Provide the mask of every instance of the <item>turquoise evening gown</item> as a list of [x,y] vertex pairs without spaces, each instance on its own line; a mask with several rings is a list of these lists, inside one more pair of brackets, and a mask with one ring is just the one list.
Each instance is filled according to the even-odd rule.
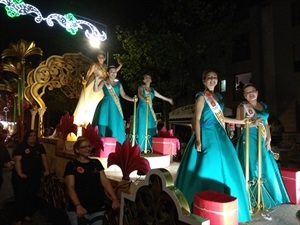
[[[120,144],[123,144],[126,138],[124,121],[122,116],[109,91],[105,84],[103,88],[104,95],[103,99],[99,102],[96,108],[93,120],[93,126],[98,126],[98,133],[103,137],[115,137]],[[117,96],[119,101],[121,100],[119,99],[120,93],[120,82],[117,82],[116,84],[112,86]]]
[[[150,109],[150,107],[148,104],[148,117],[146,118],[146,114],[147,104],[143,99],[139,99],[139,102],[137,107],[136,116],[136,128],[137,142],[140,146],[140,150],[143,152],[145,149],[146,128],[146,119],[147,119],[148,126],[147,133],[148,133],[147,150],[152,150],[152,137],[156,135],[156,122]],[[148,93],[149,94],[152,101],[155,96],[154,90],[153,88],[148,92],[146,92],[142,85],[143,91],[142,93],[144,97],[146,97]]]
[[[268,151],[266,147],[264,138],[262,137],[261,145],[262,147],[262,182],[263,180],[262,189],[262,193],[265,210],[266,209],[272,208],[277,205],[283,203],[289,202],[289,198],[287,193],[277,164],[271,151]],[[256,182],[258,174],[258,166],[257,145],[257,141],[258,131],[257,127],[250,127],[249,130],[249,179],[253,181],[255,185],[250,187],[251,199],[251,203],[252,207],[256,207],[256,198],[257,194],[256,189]],[[243,170],[244,170],[245,166],[245,128],[241,134],[236,147],[238,154]],[[260,102],[263,107],[263,111],[255,110],[258,117],[262,118],[263,124],[265,124],[269,116],[267,109],[267,107],[264,103]],[[241,104],[239,107],[243,107]]]
[[[201,130],[202,152],[197,152],[195,145],[196,139],[194,133],[186,147],[182,160],[178,169],[177,176],[175,183],[176,187],[182,191],[192,209],[194,194],[204,191],[209,190],[221,192],[237,198],[238,200],[238,218],[239,222],[245,222],[251,220],[249,204],[247,199],[247,195],[244,175],[237,156],[236,152],[232,143],[223,127],[219,123],[215,117],[208,104],[205,101],[200,122],[201,124]],[[217,93],[219,99],[218,103],[223,111],[224,105],[222,101],[222,96]],[[195,98],[204,94],[198,93]]]

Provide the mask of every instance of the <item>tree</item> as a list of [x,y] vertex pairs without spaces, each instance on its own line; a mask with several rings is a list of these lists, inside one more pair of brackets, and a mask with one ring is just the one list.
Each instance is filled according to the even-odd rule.
[[115,57],[121,60],[125,65],[121,72],[124,78],[129,84],[130,90],[136,90],[141,81],[141,76],[145,73],[150,73],[153,78],[153,85],[165,94],[176,97],[185,96],[188,89],[192,92],[199,91],[199,87],[201,72],[209,67],[212,67],[217,70],[223,70],[227,54],[227,47],[230,40],[231,21],[233,14],[235,5],[232,0],[227,1],[209,0],[161,0],[161,4],[156,12],[154,12],[150,19],[139,24],[135,27],[126,28],[122,27],[117,27],[117,39],[122,42],[124,53],[115,55]]

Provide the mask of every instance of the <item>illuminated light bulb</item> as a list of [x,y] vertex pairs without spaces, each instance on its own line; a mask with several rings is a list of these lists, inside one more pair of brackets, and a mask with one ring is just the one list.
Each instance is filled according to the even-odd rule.
[[73,14],[69,13],[65,15],[61,15],[59,14],[53,13],[44,18],[39,10],[34,6],[30,4],[24,3],[23,0],[0,0],[0,4],[4,4],[7,15],[13,18],[22,15],[27,15],[29,14],[33,16],[35,15],[34,19],[36,23],[40,23],[45,20],[47,24],[52,27],[54,24],[53,20],[55,21],[73,35],[75,35],[79,29],[83,29],[83,25],[87,26],[89,29],[85,30],[85,35],[89,40],[93,39],[99,42],[107,40],[107,36],[105,32],[100,33],[96,27],[90,23],[84,20],[77,20]]
[[77,137],[83,136],[82,135],[82,126],[78,126],[77,133]]
[[95,48],[99,48],[100,47],[100,43],[99,39],[94,38],[90,38],[92,39],[89,39],[89,44],[90,42],[91,47]]
[[67,137],[67,141],[76,141],[77,140],[77,136],[72,132],[68,134]]
[[65,149],[68,151],[73,151],[73,146],[75,142],[76,140],[77,142],[77,136],[72,132],[67,135],[67,140],[65,142]]

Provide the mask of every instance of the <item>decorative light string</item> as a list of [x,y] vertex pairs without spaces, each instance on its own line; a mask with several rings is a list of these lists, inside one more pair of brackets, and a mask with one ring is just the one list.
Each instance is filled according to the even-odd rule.
[[34,6],[26,3],[22,0],[0,0],[0,4],[4,4],[8,16],[13,18],[22,15],[32,15],[36,23],[40,23],[44,20],[50,27],[54,26],[54,21],[55,21],[73,35],[77,33],[79,29],[83,29],[83,24],[89,28],[85,30],[85,36],[91,41],[97,41],[100,45],[100,41],[106,41],[107,37],[106,33],[103,31],[100,33],[96,27],[87,21],[83,20],[77,20],[74,15],[75,14],[69,13],[64,15],[56,14],[58,13],[53,13],[47,16],[48,17],[43,17],[40,11]]

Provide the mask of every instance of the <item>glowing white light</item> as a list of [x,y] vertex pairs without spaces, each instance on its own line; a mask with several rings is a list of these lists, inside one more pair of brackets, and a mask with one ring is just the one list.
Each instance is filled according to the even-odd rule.
[[99,48],[100,47],[100,43],[99,39],[91,38],[90,40],[89,38],[90,45],[94,48]]
[[36,23],[40,23],[44,20],[50,27],[54,26],[54,21],[55,21],[69,32],[74,35],[75,35],[78,29],[83,29],[83,24],[89,28],[85,31],[85,35],[89,40],[93,40],[93,42],[98,41],[98,43],[107,39],[107,36],[105,32],[100,33],[96,27],[90,23],[84,20],[77,20],[73,14],[69,13],[65,15],[56,14],[56,13],[51,14],[44,18],[39,10],[35,6],[28,4],[24,3],[23,0],[0,0],[0,4],[4,4],[6,12],[7,12],[8,16],[12,17],[16,17],[22,15],[29,15],[27,14],[33,15]]

